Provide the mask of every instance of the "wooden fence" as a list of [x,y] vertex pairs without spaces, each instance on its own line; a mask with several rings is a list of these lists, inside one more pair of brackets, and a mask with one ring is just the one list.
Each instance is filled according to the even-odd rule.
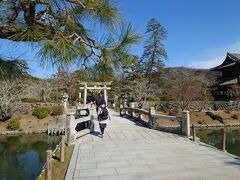
[[51,180],[52,178],[52,159],[55,155],[56,151],[60,148],[60,162],[64,162],[65,158],[65,135],[64,137],[62,134],[61,139],[59,143],[53,151],[51,150],[47,150],[46,153],[46,163],[44,165],[42,170],[39,175],[36,179],[38,180],[41,174],[45,171],[45,180]]
[[[61,123],[54,126],[48,126],[48,132],[53,135],[62,134],[60,143],[57,145],[54,151],[50,150],[46,150],[46,162],[40,174],[44,171],[45,171],[45,179],[47,180],[51,180],[52,178],[52,157],[55,156],[55,152],[60,148],[60,162],[64,162],[65,148],[65,144],[69,145],[73,144],[76,139],[93,131],[94,131],[93,115],[91,117],[88,109],[78,109],[76,113],[69,113],[65,116],[61,116]],[[79,131],[79,125],[81,124],[82,126]],[[62,133],[57,133],[57,132],[61,132]]]

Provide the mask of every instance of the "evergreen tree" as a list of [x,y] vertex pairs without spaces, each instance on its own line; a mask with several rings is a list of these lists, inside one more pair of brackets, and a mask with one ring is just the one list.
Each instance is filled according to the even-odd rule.
[[[121,19],[118,6],[112,0],[49,0],[20,0],[2,1],[0,0],[0,39],[6,39],[15,42],[29,42],[33,45],[40,45],[40,50],[37,55],[41,58],[43,63],[50,60],[51,63],[58,66],[67,65],[78,62],[83,65],[93,64],[97,64],[102,61],[107,61],[112,64],[118,61],[118,57],[123,54],[128,54],[129,46],[139,41],[139,36],[132,30],[131,26],[125,27],[123,22]],[[102,39],[102,38],[98,36],[98,30],[100,27],[106,37]],[[120,31],[120,34],[115,34]]]
[[126,79],[127,78],[129,80],[137,80],[142,78],[144,74],[144,64],[141,59],[140,57],[139,59],[139,57],[135,55],[136,56],[130,56],[130,63],[128,67],[128,71]]
[[19,78],[22,78],[28,76],[28,65],[24,60],[20,60],[14,59],[16,60],[2,59],[0,56],[0,80],[7,80],[5,79],[11,80]]
[[145,34],[147,34],[148,38],[144,47],[144,52],[142,58],[145,64],[145,72],[148,79],[149,83],[150,84],[154,75],[154,73],[158,72],[163,66],[164,68],[164,64],[163,60],[167,58],[167,53],[165,49],[162,41],[165,39],[167,33],[166,29],[162,26],[161,25],[157,19],[153,18],[148,22],[147,27],[147,29]]

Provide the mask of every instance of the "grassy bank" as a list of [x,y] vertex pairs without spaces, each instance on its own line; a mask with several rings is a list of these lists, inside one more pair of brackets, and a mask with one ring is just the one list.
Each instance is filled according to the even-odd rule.
[[[66,146],[65,149],[65,160],[64,162],[60,162],[60,152],[59,148],[55,154],[56,157],[57,158],[52,161],[53,165],[52,170],[52,179],[55,180],[64,180],[68,167],[68,166],[70,162],[74,147],[74,145],[70,146]],[[39,180],[45,180],[45,172],[42,172],[39,178]]]

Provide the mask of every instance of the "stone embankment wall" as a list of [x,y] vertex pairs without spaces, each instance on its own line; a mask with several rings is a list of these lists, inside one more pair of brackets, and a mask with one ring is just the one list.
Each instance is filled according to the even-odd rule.
[[15,135],[30,134],[35,134],[46,133],[46,130],[37,130],[33,131],[35,130],[29,131],[21,131],[17,130],[19,131],[2,131],[1,130],[0,135],[10,135],[14,136]]
[[206,110],[206,111],[213,110],[240,110],[240,101],[193,101],[189,102],[173,101],[161,101],[159,102],[146,102],[148,103],[144,104],[144,108],[147,108],[153,106],[157,109],[155,110],[161,111],[177,109],[181,109],[193,111]]

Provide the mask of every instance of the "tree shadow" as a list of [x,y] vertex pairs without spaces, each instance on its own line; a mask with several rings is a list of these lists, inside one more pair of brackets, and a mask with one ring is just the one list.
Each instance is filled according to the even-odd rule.
[[61,161],[60,160],[60,158],[54,155],[51,157],[55,160]]
[[238,166],[240,169],[240,158],[234,158],[234,160],[233,161],[229,161],[225,162],[226,164]]
[[147,124],[148,124],[146,121],[137,119],[138,118],[132,117],[124,116],[122,117],[134,123],[135,126],[144,127],[148,128]]
[[96,136],[100,138],[99,134],[100,136],[100,132],[94,130],[94,132],[93,130],[90,134],[94,136]]

